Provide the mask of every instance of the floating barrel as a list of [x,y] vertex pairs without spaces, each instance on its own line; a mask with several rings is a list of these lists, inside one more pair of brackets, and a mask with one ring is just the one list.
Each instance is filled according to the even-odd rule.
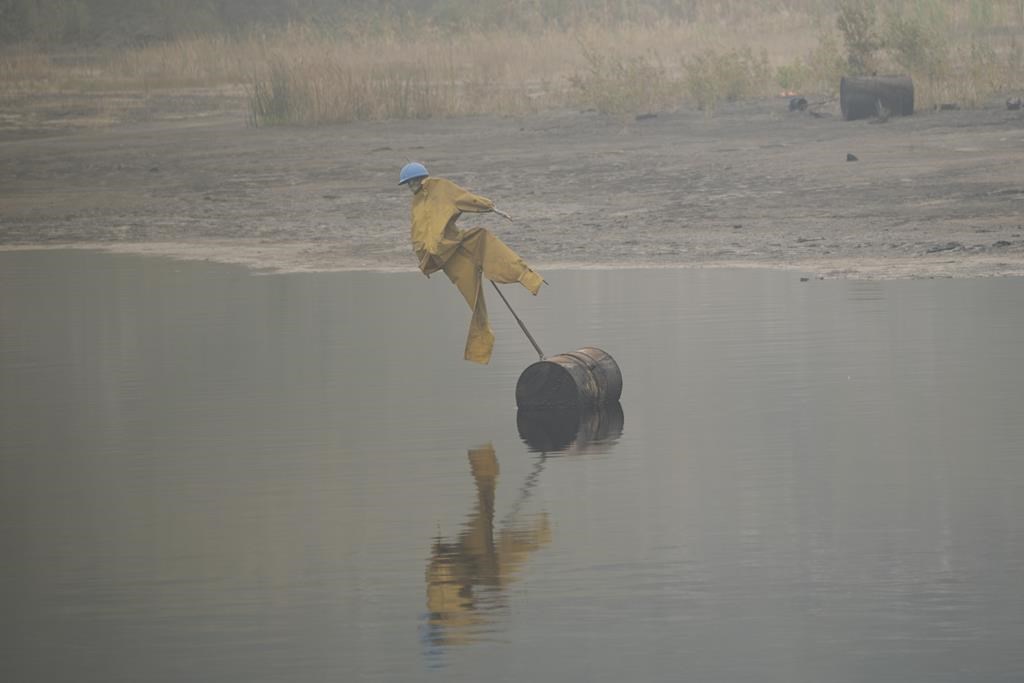
[[516,386],[516,404],[521,409],[538,409],[562,407],[589,408],[617,402],[622,393],[622,378],[620,370],[613,358],[603,350],[592,347],[585,347],[576,351],[552,356],[528,366],[521,375]]

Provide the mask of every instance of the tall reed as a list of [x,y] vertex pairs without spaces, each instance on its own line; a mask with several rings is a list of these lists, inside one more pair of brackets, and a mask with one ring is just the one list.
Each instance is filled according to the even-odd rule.
[[0,98],[10,101],[25,94],[123,90],[154,92],[184,88],[246,88],[251,120],[257,124],[293,123],[310,125],[365,119],[412,118],[490,113],[517,115],[568,106],[625,114],[698,106],[710,114],[721,101],[788,91],[827,95],[837,87],[839,76],[870,62],[873,69],[911,72],[923,102],[955,101],[969,107],[990,100],[995,93],[1024,89],[1021,49],[1024,6],[1020,0],[975,0],[959,3],[948,0],[837,0],[864,8],[861,14],[836,12],[833,0],[646,2],[625,3],[566,2],[566,15],[544,15],[555,6],[546,2],[533,3],[536,11],[498,22],[494,14],[459,16],[444,24],[383,12],[344,23],[298,22],[219,34],[188,35],[135,47],[59,55],[27,46],[0,50]]

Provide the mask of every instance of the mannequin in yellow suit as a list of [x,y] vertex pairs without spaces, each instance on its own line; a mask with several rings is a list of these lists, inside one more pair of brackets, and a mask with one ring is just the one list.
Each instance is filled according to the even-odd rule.
[[472,316],[465,349],[465,360],[487,364],[493,350],[494,336],[489,324],[483,290],[483,277],[498,283],[520,283],[536,296],[543,281],[518,255],[497,237],[483,228],[461,230],[456,227],[456,221],[463,212],[478,213],[493,212],[511,220],[508,215],[496,209],[491,200],[473,194],[446,179],[430,177],[422,164],[412,162],[402,168],[399,185],[407,185],[413,193],[411,240],[422,272],[427,276],[442,269],[463,295],[472,312]]

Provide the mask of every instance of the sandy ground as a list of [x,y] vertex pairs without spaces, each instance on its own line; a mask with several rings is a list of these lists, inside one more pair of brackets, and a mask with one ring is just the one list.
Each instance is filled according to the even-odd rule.
[[319,128],[248,128],[244,112],[0,139],[0,249],[73,246],[229,262],[270,270],[414,269],[408,238],[408,192],[396,186],[399,167],[411,158],[493,200],[516,219],[510,224],[494,216],[463,216],[460,226],[490,226],[539,270],[552,267],[721,266],[789,268],[814,277],[896,278],[1024,275],[1024,115],[995,106],[983,110],[927,112],[882,123],[842,121],[837,114],[790,113],[782,98],[728,107],[709,120],[697,111],[666,114],[638,121],[572,111],[517,118],[477,117],[464,119],[365,123]]

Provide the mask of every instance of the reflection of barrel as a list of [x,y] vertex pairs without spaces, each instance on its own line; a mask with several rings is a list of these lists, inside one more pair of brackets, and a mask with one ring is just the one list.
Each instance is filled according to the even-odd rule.
[[598,450],[616,441],[623,431],[624,417],[621,404],[617,401],[596,409],[562,408],[534,409],[520,409],[517,414],[517,425],[520,437],[533,451],[550,452],[572,450],[578,452]]
[[528,409],[558,407],[595,407],[619,401],[622,390],[622,376],[618,366],[612,357],[601,349],[586,347],[573,352],[552,356],[528,366],[521,375],[516,386],[516,402],[519,409]]

